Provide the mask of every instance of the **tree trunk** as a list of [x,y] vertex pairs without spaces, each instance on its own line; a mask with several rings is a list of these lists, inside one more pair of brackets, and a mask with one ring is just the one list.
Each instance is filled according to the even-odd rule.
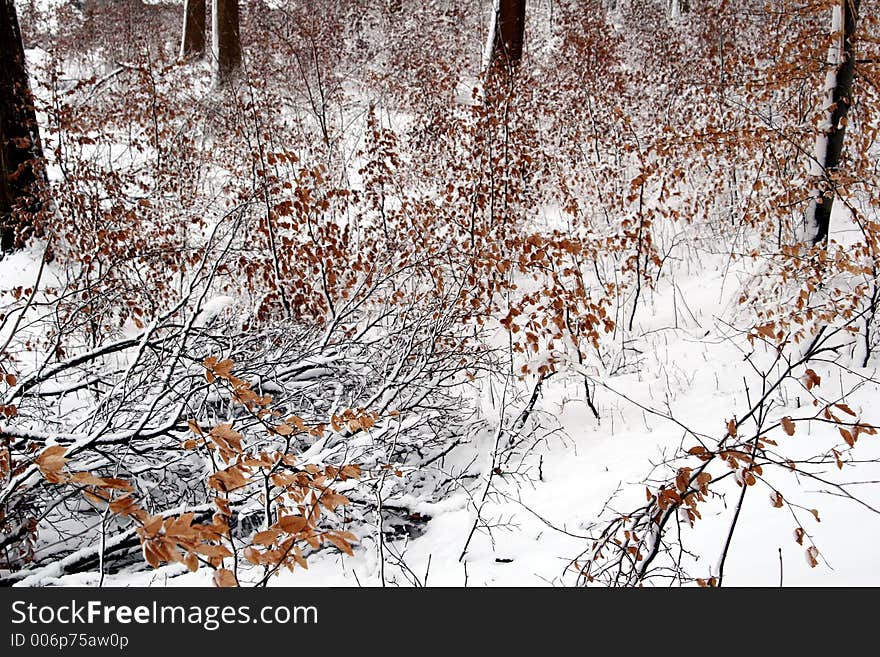
[[526,5],[526,0],[496,0],[490,55],[488,65],[489,69],[498,68],[509,69],[516,66],[521,59],[523,51]]
[[3,252],[18,247],[25,237],[31,224],[29,215],[39,209],[38,190],[39,183],[45,180],[38,126],[26,69],[23,45],[15,8],[13,0],[2,0],[0,12],[0,108],[0,232]]
[[185,0],[184,9],[184,19],[181,52],[181,58],[204,55],[206,44],[205,36],[206,30],[206,0]]
[[239,6],[237,0],[213,0],[213,37],[212,41],[213,51],[214,76],[215,84],[220,85],[227,83],[241,65],[242,53],[240,38],[239,15]]
[[852,88],[855,64],[854,37],[858,20],[859,0],[840,0],[840,5],[833,8],[833,32],[839,35],[831,49],[829,60],[834,69],[828,75],[826,82],[827,99],[826,104],[827,116],[821,132],[817,138],[812,173],[820,179],[807,213],[807,239],[816,245],[827,238],[835,193],[833,175],[839,168],[843,147],[847,115],[852,104]]
[[677,20],[681,18],[682,14],[688,14],[690,11],[690,0],[669,0],[668,6],[670,18],[674,20]]

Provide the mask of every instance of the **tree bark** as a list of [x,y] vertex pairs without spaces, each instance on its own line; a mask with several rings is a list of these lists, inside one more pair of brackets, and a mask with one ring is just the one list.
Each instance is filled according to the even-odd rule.
[[194,56],[199,57],[204,55],[206,46],[206,0],[185,0],[184,11],[184,19],[181,49],[181,58]]
[[213,0],[213,37],[212,41],[215,84],[220,85],[226,84],[240,67],[242,59],[242,52],[240,38],[239,13],[238,0]]
[[837,69],[829,74],[826,82],[827,102],[827,116],[825,125],[817,139],[815,152],[814,175],[822,176],[807,213],[807,239],[814,244],[822,242],[828,236],[835,193],[835,185],[832,177],[839,169],[843,148],[847,115],[852,104],[852,89],[855,67],[855,53],[854,40],[857,24],[860,0],[840,0],[840,6],[834,8],[835,17],[833,23],[836,30],[840,32],[839,40],[831,48],[831,63]]
[[668,7],[669,5],[669,14],[671,19],[678,20],[682,15],[690,12],[690,0],[669,0]]
[[39,209],[39,184],[45,180],[41,146],[33,99],[29,84],[21,35],[13,0],[1,0],[3,5],[0,11],[0,107],[0,232],[2,251],[9,251],[21,245],[32,224],[29,216]]
[[516,66],[522,58],[523,49],[526,7],[526,0],[497,0],[495,8],[491,52],[488,64],[489,68],[504,68],[509,69]]

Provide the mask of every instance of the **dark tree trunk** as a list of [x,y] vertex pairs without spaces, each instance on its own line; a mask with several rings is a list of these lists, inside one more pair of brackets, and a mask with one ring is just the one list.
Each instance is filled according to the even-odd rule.
[[825,148],[824,156],[820,162],[824,175],[822,182],[808,212],[808,221],[813,232],[811,239],[813,244],[818,244],[827,238],[835,194],[834,185],[830,175],[838,171],[842,154],[847,114],[852,104],[852,89],[855,66],[855,54],[854,39],[857,23],[860,0],[841,0],[843,7],[843,26],[844,36],[840,62],[836,75],[836,82],[831,94],[832,103],[827,127],[824,132]]
[[205,36],[206,32],[206,0],[185,0],[184,13],[184,20],[181,51],[181,57],[200,56],[204,55],[206,44]]
[[515,66],[521,59],[523,51],[526,4],[526,0],[499,0],[496,11],[489,68],[510,68]]
[[26,236],[31,225],[30,215],[39,209],[39,185],[45,178],[38,127],[25,64],[25,58],[17,16],[13,0],[0,0],[2,7],[0,11],[0,227],[2,250],[7,251],[19,246]]
[[215,84],[225,84],[240,67],[242,59],[242,52],[240,38],[239,13],[239,5],[237,0],[213,0],[213,54],[215,70]]

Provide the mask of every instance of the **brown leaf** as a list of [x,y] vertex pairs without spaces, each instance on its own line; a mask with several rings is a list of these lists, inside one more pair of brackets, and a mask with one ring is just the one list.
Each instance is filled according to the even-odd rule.
[[815,568],[818,564],[818,557],[819,553],[818,549],[814,546],[810,546],[806,551],[806,555],[808,563],[811,568]]
[[348,498],[330,489],[326,489],[322,494],[320,498],[320,502],[327,510],[334,511],[339,506],[343,506],[349,504]]
[[213,576],[213,582],[216,587],[225,588],[230,588],[238,586],[234,573],[228,569],[223,568],[216,570]]
[[134,509],[139,508],[131,495],[124,495],[110,502],[110,510],[114,513],[121,515],[129,515]]
[[224,378],[228,378],[231,372],[234,362],[230,359],[224,359],[218,363],[213,367],[213,371],[219,376]]
[[191,525],[194,518],[194,513],[190,512],[182,515],[176,518],[166,520],[165,525],[165,531],[166,535],[181,538],[194,538],[197,532]]
[[684,492],[688,488],[690,480],[691,468],[686,467],[682,467],[677,471],[676,478],[676,487],[679,491]]
[[712,478],[710,474],[706,472],[702,472],[697,476],[696,481],[696,487],[700,492],[705,493],[708,491],[707,486],[711,482]]
[[236,466],[232,466],[226,470],[218,472],[209,477],[209,485],[213,488],[222,492],[227,492],[232,491],[247,485],[247,481]]
[[280,518],[275,524],[276,527],[289,534],[297,534],[308,524],[307,519],[301,516],[290,515]]
[[209,434],[216,444],[222,449],[227,449],[237,453],[241,453],[241,448],[242,434],[232,429],[232,425],[228,423],[224,423],[216,426],[210,430]]
[[195,547],[194,550],[198,553],[210,558],[224,558],[233,556],[231,551],[223,545],[202,544]]
[[755,327],[756,332],[760,335],[771,339],[775,338],[776,333],[774,329],[774,325],[772,322],[767,324]]
[[218,497],[214,497],[214,504],[223,515],[228,516],[232,515],[230,506],[228,498]]
[[81,493],[84,497],[93,503],[99,506],[106,503],[106,499],[103,498],[91,492],[87,489],[82,489]]
[[71,474],[69,481],[79,484],[88,485],[101,486],[104,481],[100,478],[95,476],[87,472],[78,472]]
[[855,417],[856,413],[846,404],[842,403],[837,403],[839,404],[835,404],[836,407],[846,413],[850,415]]
[[143,544],[143,551],[145,559],[151,567],[158,568],[162,560],[161,555],[152,541],[145,541]]
[[131,483],[124,479],[118,478],[106,478],[102,478],[102,487],[107,488],[122,490],[132,490],[132,486]]
[[781,424],[786,434],[790,436],[793,436],[795,432],[795,424],[789,416],[787,416],[781,419]]
[[184,565],[187,567],[190,572],[197,572],[199,565],[197,555],[191,552],[186,555],[183,561]]
[[160,515],[154,515],[143,523],[143,531],[149,536],[155,536],[161,527],[163,522],[163,517]]
[[293,555],[296,563],[305,569],[308,569],[308,565],[306,560],[300,548],[298,546],[294,548]]
[[286,424],[279,424],[278,426],[274,427],[274,431],[279,435],[283,436],[287,436],[293,433],[294,429],[290,426]]
[[353,550],[347,541],[340,536],[331,532],[323,534],[323,538],[331,543],[349,556],[353,556]]
[[320,541],[316,534],[310,532],[304,535],[303,538],[312,548],[317,549],[320,547]]
[[272,529],[259,532],[253,537],[252,543],[261,545],[269,546],[274,543],[280,533],[280,531],[276,529]]
[[360,465],[354,464],[350,464],[342,467],[338,477],[343,481],[347,479],[359,479],[361,476],[361,469]]
[[697,456],[700,460],[705,462],[709,461],[713,458],[713,454],[707,449],[701,446],[696,446],[687,451],[689,454]]
[[69,460],[63,457],[67,450],[65,447],[58,445],[47,447],[35,460],[35,461],[44,475],[48,473],[56,473],[60,471]]
[[257,550],[254,547],[250,546],[243,551],[243,555],[246,560],[253,564],[258,565],[262,564],[264,560],[263,555]]

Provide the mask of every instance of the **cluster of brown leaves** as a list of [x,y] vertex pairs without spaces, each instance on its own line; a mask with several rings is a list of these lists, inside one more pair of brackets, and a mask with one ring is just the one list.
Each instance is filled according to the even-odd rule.
[[[321,527],[322,513],[332,513],[349,504],[349,499],[334,489],[336,483],[361,478],[361,467],[356,464],[318,466],[314,464],[298,466],[296,456],[288,451],[290,439],[300,434],[321,435],[326,425],[309,427],[297,416],[266,426],[266,432],[286,439],[285,449],[254,451],[247,448],[244,436],[229,423],[220,424],[206,431],[194,420],[188,425],[195,436],[181,445],[188,450],[202,449],[217,456],[221,462],[207,478],[208,486],[215,491],[213,503],[216,509],[208,522],[196,522],[196,512],[178,514],[148,514],[137,501],[131,482],[120,478],[98,476],[88,472],[68,472],[67,448],[56,444],[43,450],[33,460],[43,477],[52,484],[78,486],[85,497],[100,507],[105,506],[115,515],[131,518],[136,524],[146,562],[154,568],[164,563],[179,562],[194,572],[204,563],[215,571],[214,582],[219,586],[238,585],[238,575],[224,565],[238,547],[232,542],[230,523],[235,514],[235,504],[244,503],[264,488],[267,478],[273,486],[272,499],[263,501],[273,509],[267,529],[256,533],[242,554],[252,564],[263,566],[277,573],[279,568],[307,567],[304,546],[316,549],[327,543],[350,555],[358,537],[348,531]],[[254,394],[247,382],[232,373],[232,361],[209,358],[204,361],[206,378],[211,382],[221,381],[228,385],[233,398],[260,420],[280,415],[268,409],[271,398]],[[352,431],[368,429],[375,424],[377,414],[349,410],[330,419],[335,431],[345,426]]]

